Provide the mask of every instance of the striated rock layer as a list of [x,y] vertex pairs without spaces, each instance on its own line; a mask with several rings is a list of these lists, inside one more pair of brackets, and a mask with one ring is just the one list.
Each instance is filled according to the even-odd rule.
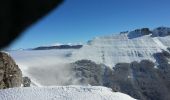
[[73,58],[75,61],[83,59],[86,59],[91,60],[99,64],[102,63],[112,68],[114,65],[120,62],[124,62],[128,63],[134,61],[140,61],[146,59],[148,59],[154,62],[155,62],[155,58],[153,56],[154,53],[157,53],[167,49],[169,46],[170,48],[170,37],[169,32],[170,34],[170,28],[166,28],[160,27],[153,30],[152,31],[147,28],[137,29],[133,31],[123,33],[115,35],[116,34],[105,36],[97,37],[91,40],[79,50],[72,53]]

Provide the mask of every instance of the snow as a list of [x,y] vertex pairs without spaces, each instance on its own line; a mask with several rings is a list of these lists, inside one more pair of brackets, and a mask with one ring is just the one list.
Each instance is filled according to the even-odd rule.
[[170,47],[170,36],[165,36],[167,37],[157,37],[162,44],[167,47]]
[[167,46],[166,46],[156,37],[153,38],[154,41],[161,49],[166,50],[167,48]]
[[63,43],[55,42],[57,43],[53,43],[48,45],[42,45],[42,47],[55,46],[67,45],[71,46],[78,45],[82,45],[84,44],[80,42],[76,43]]
[[22,88],[14,88],[2,90],[0,90],[0,100],[136,100],[131,97],[125,94],[117,92],[112,92],[111,89],[103,87],[97,86],[62,86],[59,86],[55,87],[40,87]]
[[79,59],[88,59],[96,62],[97,63],[103,63],[111,67],[111,68],[114,67],[115,64],[121,62],[125,62],[140,61],[144,59],[148,59],[153,61],[154,63],[155,61],[155,60],[153,56],[154,53],[160,52],[163,50],[161,49],[166,49],[168,44],[164,44],[166,43],[161,41],[170,41],[170,37],[169,36],[165,37],[160,37],[163,39],[161,40],[156,39],[158,38],[154,38],[149,35],[146,35],[136,38],[129,39],[128,34],[122,34],[120,35],[114,35],[108,36],[98,37],[92,40],[86,45],[83,46],[79,51],[73,52],[74,57],[75,61]]

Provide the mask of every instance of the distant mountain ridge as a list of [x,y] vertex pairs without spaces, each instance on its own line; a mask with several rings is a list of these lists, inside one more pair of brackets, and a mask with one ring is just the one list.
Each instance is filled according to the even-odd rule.
[[111,67],[120,62],[125,62],[140,61],[146,59],[156,62],[156,61],[153,55],[155,53],[162,52],[162,50],[168,50],[166,49],[170,47],[170,28],[166,27],[159,27],[152,30],[148,28],[135,29],[134,31],[128,31],[120,32],[120,34],[116,34],[105,36],[103,36],[97,37],[89,41],[85,44],[64,44],[49,46],[42,46],[31,49],[34,50],[53,50],[57,49],[59,50],[64,49],[62,50],[71,49],[76,49],[77,51],[69,54],[71,58],[75,61],[83,59],[86,59],[94,61],[97,63],[103,63]]
[[34,50],[44,50],[57,49],[78,49],[82,48],[83,45],[60,45],[56,46],[42,46],[35,48],[31,49]]
[[152,37],[162,37],[170,35],[170,28],[166,27],[159,27],[157,28],[156,28],[152,30],[148,29],[150,28],[145,28],[137,29],[128,33],[128,31],[126,32],[121,32],[121,35],[123,33],[127,33],[130,40],[131,39],[139,37],[146,35],[150,35]]
[[168,51],[167,50],[170,46],[170,28],[164,27],[159,27],[152,30],[148,29],[150,28],[145,28],[137,29],[133,31],[127,32],[129,31],[121,32],[119,33],[121,34],[114,34],[106,36],[103,36],[97,37],[91,40],[86,44],[79,50],[73,53],[72,55],[75,60],[86,59],[94,61],[97,63],[103,63],[111,67],[112,67],[117,63],[121,62],[125,62],[140,61],[146,59],[150,60],[154,62],[156,61],[154,57],[153,56],[154,53],[162,52],[162,50]]
[[[124,35],[126,34],[128,38],[128,39],[132,39],[141,37],[146,35],[150,35],[152,37],[162,37],[169,36],[170,34],[170,28],[166,27],[159,27],[157,28],[156,28],[152,30],[151,30],[148,28],[135,29],[134,31],[130,31],[130,32],[128,31],[120,32],[119,36],[120,35]],[[34,50],[43,50],[58,49],[79,49],[83,47],[83,44],[58,44],[60,45],[45,46],[41,46],[31,49]],[[91,41],[88,41],[89,44]],[[95,38],[99,38],[101,37],[97,37]]]

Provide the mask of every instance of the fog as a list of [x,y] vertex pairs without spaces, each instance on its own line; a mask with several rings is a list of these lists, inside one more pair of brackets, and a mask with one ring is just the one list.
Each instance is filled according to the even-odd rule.
[[74,51],[72,50],[59,50],[61,51],[55,50],[49,50],[49,52],[47,51],[16,51],[10,52],[11,56],[15,59],[16,62],[22,70],[23,76],[27,76],[31,78],[33,86],[34,85],[39,86],[43,86],[68,85],[76,85],[80,84],[78,80],[74,76],[75,73],[71,70],[71,67],[70,63],[72,63],[72,59],[68,57],[65,56],[70,53]]
[[44,86],[60,85],[72,85],[79,84],[77,79],[75,78],[74,77],[74,72],[73,74],[70,68],[70,65],[68,64],[55,64],[57,65],[49,66],[45,66],[40,68],[36,67],[30,67],[28,70],[28,74],[29,72],[30,76],[35,78],[38,83]]

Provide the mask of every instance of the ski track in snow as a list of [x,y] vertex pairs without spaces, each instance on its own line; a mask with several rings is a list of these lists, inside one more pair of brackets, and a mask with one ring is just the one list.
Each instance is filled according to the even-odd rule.
[[14,88],[10,89],[0,90],[0,100],[136,100],[131,97],[125,94],[117,92],[112,92],[111,89],[103,87],[97,86],[62,86],[59,86],[55,87],[40,87],[22,88]]

